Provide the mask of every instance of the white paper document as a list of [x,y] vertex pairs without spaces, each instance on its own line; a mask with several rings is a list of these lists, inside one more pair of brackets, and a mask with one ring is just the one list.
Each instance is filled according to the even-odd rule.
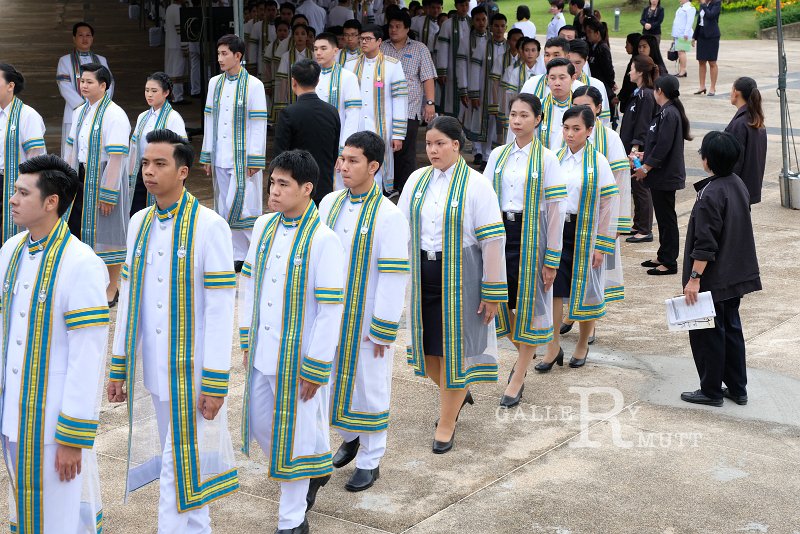
[[714,324],[715,310],[711,292],[700,292],[697,301],[694,305],[687,305],[685,296],[681,296],[665,300],[667,321],[668,325],[670,331],[682,331],[707,328],[713,328]]

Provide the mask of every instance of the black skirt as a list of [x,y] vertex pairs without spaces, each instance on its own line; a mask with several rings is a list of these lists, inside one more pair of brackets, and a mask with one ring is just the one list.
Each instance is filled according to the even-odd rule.
[[505,251],[506,267],[508,290],[508,303],[509,309],[516,310],[519,280],[519,271],[521,240],[522,226],[522,214],[515,214],[515,221],[509,221],[504,213],[504,224],[506,235]]
[[130,212],[130,216],[132,216],[137,212],[147,207],[147,191],[143,181],[143,177],[141,167],[140,168],[137,175]]
[[421,310],[423,333],[423,351],[425,356],[436,356],[443,357],[443,322],[442,283],[442,264],[441,253],[438,253],[438,260],[427,260],[426,253],[422,250],[420,265]]
[[571,221],[565,221],[563,229],[563,242],[560,263],[558,268],[553,286],[553,297],[558,298],[565,298],[569,297],[571,292],[573,261],[574,261],[576,229],[576,215],[571,215]]
[[699,61],[710,61],[717,62],[718,57],[720,38],[707,38],[701,37],[697,39],[696,48],[696,59]]

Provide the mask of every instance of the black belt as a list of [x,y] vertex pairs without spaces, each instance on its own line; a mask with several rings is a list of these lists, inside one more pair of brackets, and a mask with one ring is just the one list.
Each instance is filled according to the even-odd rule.
[[504,211],[503,214],[504,219],[511,222],[521,222],[523,213],[522,211]]
[[443,256],[441,251],[436,252],[432,251],[421,250],[421,257],[422,261],[441,261]]

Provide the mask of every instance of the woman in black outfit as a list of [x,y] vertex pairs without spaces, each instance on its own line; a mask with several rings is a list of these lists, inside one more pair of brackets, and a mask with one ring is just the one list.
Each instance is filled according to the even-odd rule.
[[629,75],[634,58],[638,53],[638,43],[641,37],[641,33],[629,33],[626,38],[625,50],[627,54],[631,56],[624,75],[622,85],[617,94],[617,103],[621,111],[627,110],[627,105],[637,85],[630,80]]
[[710,71],[710,86],[708,90],[708,96],[715,96],[716,84],[718,73],[717,63],[720,39],[719,18],[721,10],[721,0],[700,0],[700,6],[697,16],[697,21],[693,36],[692,45],[697,47],[696,58],[699,63],[699,73],[700,89],[694,94],[701,94],[706,93],[706,63]]
[[667,75],[656,79],[654,94],[656,102],[661,107],[650,126],[645,143],[644,152],[636,153],[643,165],[632,174],[632,178],[643,182],[650,190],[659,231],[659,247],[656,261],[647,260],[641,264],[648,268],[647,275],[662,275],[677,274],[677,260],[679,252],[679,232],[675,207],[675,191],[685,187],[684,140],[691,140],[690,125],[680,98],[679,81],[675,76]]
[[760,92],[754,79],[747,77],[740,77],[734,82],[731,92],[730,100],[731,104],[737,107],[737,111],[725,130],[735,136],[743,148],[733,169],[733,173],[739,176],[747,187],[750,197],[750,205],[761,202],[761,191],[766,162],[767,138]]
[[586,39],[590,46],[588,61],[591,71],[593,77],[601,81],[605,86],[609,101],[615,97],[614,87],[615,83],[614,78],[614,68],[610,49],[607,43],[607,30],[605,24],[596,18],[585,18],[584,27]]
[[638,44],[638,54],[648,56],[652,59],[659,69],[659,74],[664,75],[668,74],[656,37],[652,35],[643,35]]
[[645,35],[651,35],[655,37],[658,44],[660,44],[661,36],[661,28],[664,18],[664,10],[661,6],[661,0],[649,0],[649,5],[643,9],[640,21],[643,29],[642,34]]
[[[635,92],[629,101],[622,120],[619,133],[626,151],[631,157],[644,148],[645,142],[650,125],[657,109],[654,93],[654,83],[659,75],[658,70],[652,59],[646,56],[636,55],[633,60],[629,77],[636,86]],[[653,207],[650,189],[638,180],[631,180],[631,188],[634,204],[632,227],[633,235],[625,240],[632,243],[652,242]]]

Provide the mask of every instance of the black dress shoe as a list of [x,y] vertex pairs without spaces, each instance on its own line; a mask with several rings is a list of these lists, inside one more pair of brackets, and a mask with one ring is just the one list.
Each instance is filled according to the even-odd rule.
[[331,479],[331,475],[325,475],[327,476],[312,478],[310,481],[306,499],[307,503],[307,512],[311,510],[314,505],[316,500],[317,494],[320,488],[327,484],[330,479]]
[[560,335],[563,335],[569,332],[570,332],[573,327],[574,323],[563,323],[563,321],[560,327]]
[[379,467],[370,470],[357,468],[356,469],[353,474],[345,485],[345,490],[352,492],[358,492],[370,488],[379,477]]
[[748,401],[747,395],[739,395],[739,396],[731,394],[729,388],[723,386],[722,391],[723,397],[727,398],[733,401],[739,405],[747,405]]
[[649,269],[645,272],[649,275],[659,276],[666,275],[672,275],[677,274],[677,267],[669,268],[662,270],[654,267],[654,268]]
[[360,444],[360,438],[356,437],[355,439],[349,442],[343,442],[340,446],[332,459],[332,463],[335,468],[341,468],[348,464],[356,457]]
[[652,233],[651,233],[641,237],[636,237],[636,235],[633,235],[626,238],[625,241],[629,243],[634,243],[651,242],[653,241],[653,237]]
[[234,269],[235,273],[239,273],[241,272],[243,267],[244,261],[234,261]]
[[639,264],[643,267],[650,268],[658,267],[662,264],[655,262],[651,260],[647,260]]
[[443,454],[448,452],[454,447],[454,443],[455,429],[449,441],[445,442],[439,441],[434,438],[432,449],[433,454]]
[[518,392],[514,397],[503,395],[500,402],[500,406],[504,408],[511,408],[519,404],[522,396],[522,394],[525,388],[525,384],[523,383]]
[[308,534],[310,531],[309,524],[306,517],[303,521],[299,526],[289,529],[277,529],[274,534]]
[[549,372],[556,363],[559,366],[563,366],[564,353],[562,348],[560,346],[558,354],[555,360],[549,363],[544,361],[538,363],[534,368],[536,371],[542,373]]
[[723,406],[723,399],[713,399],[707,396],[700,390],[696,390],[692,392],[683,392],[680,397],[683,401],[691,403],[719,407]]
[[582,359],[578,359],[573,356],[570,360],[569,363],[569,367],[572,368],[579,368],[585,365],[589,352],[588,347],[587,350],[586,354]]
[[594,344],[596,340],[596,336],[595,333],[593,333],[589,336],[588,341],[588,345],[592,345]]
[[111,301],[108,301],[108,307],[111,308],[115,307],[118,302],[119,298],[119,290],[117,290],[114,297]]

